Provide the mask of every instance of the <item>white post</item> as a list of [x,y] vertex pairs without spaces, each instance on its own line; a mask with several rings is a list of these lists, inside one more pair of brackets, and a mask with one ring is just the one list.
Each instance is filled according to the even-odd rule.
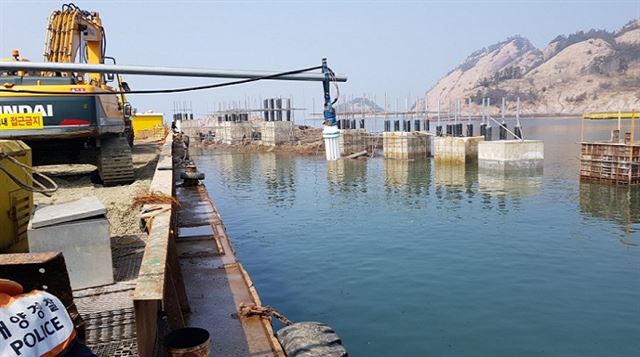
[[[619,111],[618,120],[618,132],[620,132],[621,128],[621,111]],[[632,119],[633,121],[633,118]]]
[[516,122],[518,126],[522,126],[520,124],[520,99],[521,98],[517,97],[517,103],[516,118]]

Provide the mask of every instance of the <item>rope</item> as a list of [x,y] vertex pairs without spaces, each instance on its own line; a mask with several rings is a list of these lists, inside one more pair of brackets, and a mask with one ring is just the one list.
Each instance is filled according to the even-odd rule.
[[273,79],[289,75],[297,74],[319,69],[321,69],[321,66],[315,66],[306,68],[283,72],[252,78],[234,81],[213,84],[198,86],[180,88],[128,91],[111,91],[103,93],[101,92],[70,92],[50,91],[38,90],[16,89],[8,89],[4,88],[0,89],[0,92],[15,93],[41,94],[48,95],[59,95],[82,96],[92,96],[104,94],[115,94],[119,95],[130,94],[157,94],[178,93],[201,90],[217,88],[248,83],[263,80]]
[[245,317],[250,317],[254,316],[265,317],[269,318],[274,317],[280,321],[284,324],[288,326],[294,323],[288,319],[270,306],[266,306],[248,305],[244,303],[240,303],[239,308],[239,315]]
[[[58,185],[49,177],[35,170],[31,167],[19,161],[6,153],[0,153],[0,160],[7,159],[23,170],[31,179],[35,186],[21,181],[21,179],[12,174],[10,171],[0,164],[0,171],[4,172],[16,185],[25,190],[31,192],[40,193],[48,197],[50,197],[52,193],[58,190]],[[38,177],[45,181],[50,187],[44,186],[46,185],[35,178]]]

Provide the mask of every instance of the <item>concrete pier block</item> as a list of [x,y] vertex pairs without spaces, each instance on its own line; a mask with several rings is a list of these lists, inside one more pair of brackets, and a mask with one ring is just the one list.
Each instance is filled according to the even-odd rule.
[[252,140],[252,136],[255,130],[251,122],[222,122],[221,129],[221,139],[224,144],[235,145],[244,143]]
[[477,162],[478,158],[478,144],[484,141],[483,137],[480,136],[476,137],[434,137],[433,141],[434,145],[434,156],[437,162],[442,162],[459,164],[463,164]]
[[342,156],[349,155],[361,151],[370,150],[370,148],[367,141],[366,132],[364,129],[343,129],[339,131],[341,132],[339,140],[340,144],[340,152]]
[[383,150],[385,158],[406,160],[409,159],[418,159],[425,158],[431,154],[431,134],[424,132],[383,132]]
[[488,169],[498,171],[530,171],[534,173],[542,170],[544,157],[544,145],[542,140],[502,140],[500,141],[489,141],[481,142],[478,146],[478,153],[479,167],[484,170]]
[[261,129],[261,137],[262,145],[270,146],[274,146],[285,143],[290,142],[293,138],[293,123],[288,121],[270,121],[268,122],[262,122],[263,125]]

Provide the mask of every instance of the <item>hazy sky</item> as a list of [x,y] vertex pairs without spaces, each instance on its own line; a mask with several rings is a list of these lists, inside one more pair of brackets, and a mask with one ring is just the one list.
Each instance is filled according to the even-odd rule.
[[[341,91],[350,95],[375,94],[380,102],[386,91],[390,97],[413,98],[421,95],[472,51],[497,42],[518,33],[540,48],[558,35],[592,28],[614,30],[634,18],[640,18],[640,1],[325,1],[137,1],[124,1],[75,1],[81,8],[100,12],[107,34],[107,53],[123,64],[179,66],[236,69],[288,70],[320,64],[321,57],[328,57],[330,65],[335,71],[349,75],[349,81],[341,86]],[[268,81],[235,87],[177,95],[136,95],[129,98],[139,110],[153,109],[170,115],[174,101],[192,100],[195,113],[204,113],[217,107],[220,101],[244,101],[245,97],[294,96],[296,106],[310,107],[314,97],[317,110],[323,97],[320,83]],[[38,61],[42,59],[46,21],[49,13],[63,5],[58,1],[28,1],[0,0],[0,57],[9,57],[11,49],[18,48],[25,57]],[[152,89],[216,82],[212,79],[153,78],[137,76],[126,76],[132,89]]]

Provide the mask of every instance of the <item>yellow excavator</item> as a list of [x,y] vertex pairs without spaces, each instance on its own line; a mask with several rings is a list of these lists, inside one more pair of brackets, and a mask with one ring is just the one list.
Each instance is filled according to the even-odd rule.
[[[97,73],[57,72],[0,71],[0,88],[16,90],[16,92],[0,92],[0,139],[22,140],[33,149],[33,164],[91,163],[97,166],[100,179],[105,186],[131,183],[135,180],[131,150],[133,135],[131,124],[131,106],[122,93],[128,91],[128,85],[117,75]],[[114,59],[106,56],[106,36],[99,14],[82,10],[73,4],[64,4],[61,10],[54,11],[49,18],[45,43],[44,62],[102,64],[109,62],[115,63]],[[10,58],[1,61],[29,61],[20,57],[19,51],[15,50]]]

